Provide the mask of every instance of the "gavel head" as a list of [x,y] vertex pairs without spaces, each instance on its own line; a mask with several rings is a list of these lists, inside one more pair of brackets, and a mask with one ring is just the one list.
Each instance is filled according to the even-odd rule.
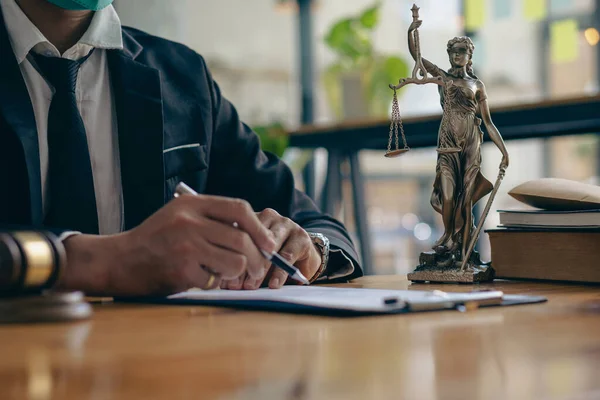
[[66,254],[63,244],[54,234],[44,231],[0,231],[0,297],[8,296],[36,294],[51,288],[58,280],[66,264]]

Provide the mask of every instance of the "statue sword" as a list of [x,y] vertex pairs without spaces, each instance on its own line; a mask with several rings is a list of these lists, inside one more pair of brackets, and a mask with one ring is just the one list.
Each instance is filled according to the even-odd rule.
[[493,201],[496,195],[505,174],[505,169],[501,168],[500,170],[492,191],[487,202],[478,225],[472,237],[466,254],[463,256],[463,260],[461,266],[461,271],[464,271],[469,258],[472,252],[481,230],[486,219],[490,209]]

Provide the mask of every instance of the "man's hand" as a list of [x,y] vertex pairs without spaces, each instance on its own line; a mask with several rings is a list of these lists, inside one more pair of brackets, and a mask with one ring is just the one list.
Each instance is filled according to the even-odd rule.
[[[288,218],[282,216],[273,209],[266,209],[256,215],[262,224],[272,232],[276,245],[276,249],[285,259],[298,268],[309,279],[314,276],[321,264],[321,255],[313,243],[307,232],[297,224]],[[289,275],[279,268],[272,267],[270,274],[265,278],[255,278],[248,275],[233,279],[227,279],[222,281],[221,288],[237,290],[242,289],[256,289],[261,286],[263,282],[273,289],[282,287]],[[271,267],[269,261],[264,261],[265,268]]]
[[[214,273],[212,288],[220,286],[220,279],[233,279],[241,275],[262,281],[269,270],[258,248],[271,252],[278,248],[269,231],[261,222],[247,202],[223,197],[200,195],[196,196],[184,195],[173,200],[133,230],[115,236],[97,236],[83,235],[70,238],[65,241],[69,265],[60,287],[84,290],[89,294],[124,295],[164,295],[186,290],[193,287],[205,288]],[[235,221],[239,228],[232,226]]]

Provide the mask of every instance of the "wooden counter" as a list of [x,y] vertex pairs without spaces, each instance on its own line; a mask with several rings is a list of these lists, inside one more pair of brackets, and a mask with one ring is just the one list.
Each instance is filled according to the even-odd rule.
[[[204,399],[421,399],[588,399],[600,397],[600,287],[518,282],[498,282],[490,286],[509,293],[540,294],[548,296],[548,303],[498,308],[490,308],[464,313],[454,311],[378,317],[338,318],[239,311],[205,307],[116,304],[109,302],[96,304],[94,319],[79,323],[0,327],[0,399]],[[404,276],[362,278],[349,285],[374,288],[404,289],[409,285]],[[412,289],[472,290],[471,286],[443,285],[413,285]]]
[[[494,123],[501,133],[505,141],[579,134],[591,134],[600,132],[600,116],[597,111],[600,107],[600,95],[558,99],[496,107],[492,107],[490,111]],[[369,119],[348,120],[337,123],[327,124],[305,125],[290,133],[290,146],[295,147],[312,149],[321,147],[330,150],[354,151],[370,149],[385,152],[387,144],[390,125],[390,118],[380,119],[367,118]],[[403,123],[409,148],[433,147],[437,146],[438,132],[441,121],[441,109],[437,114],[403,118]],[[485,141],[489,141],[489,137],[485,134]]]

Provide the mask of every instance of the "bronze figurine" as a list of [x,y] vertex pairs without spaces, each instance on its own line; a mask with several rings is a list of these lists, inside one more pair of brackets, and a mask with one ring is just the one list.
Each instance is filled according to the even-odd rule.
[[[400,80],[398,85],[389,85],[394,91],[392,118],[387,157],[393,157],[408,151],[395,90],[407,84],[420,84],[433,83],[438,84],[443,113],[438,135],[438,156],[431,203],[435,211],[441,214],[445,232],[434,245],[433,251],[421,253],[419,266],[407,277],[414,282],[478,282],[489,281],[494,278],[494,271],[490,263],[482,263],[477,252],[472,251],[509,163],[509,156],[502,138],[491,119],[484,83],[473,73],[472,62],[474,45],[470,38],[464,36],[451,39],[446,46],[451,67],[447,72],[421,57],[418,30],[422,22],[418,17],[419,8],[413,5],[413,21],[408,30],[408,43],[410,52],[415,62],[412,77]],[[483,133],[480,127],[482,121],[491,139],[503,155],[496,184],[492,185],[481,173],[481,144],[483,140]],[[491,193],[478,226],[474,226],[472,208],[479,200]],[[401,132],[404,145],[403,150],[398,147],[398,128]],[[392,133],[396,135],[396,150],[391,150]]]

